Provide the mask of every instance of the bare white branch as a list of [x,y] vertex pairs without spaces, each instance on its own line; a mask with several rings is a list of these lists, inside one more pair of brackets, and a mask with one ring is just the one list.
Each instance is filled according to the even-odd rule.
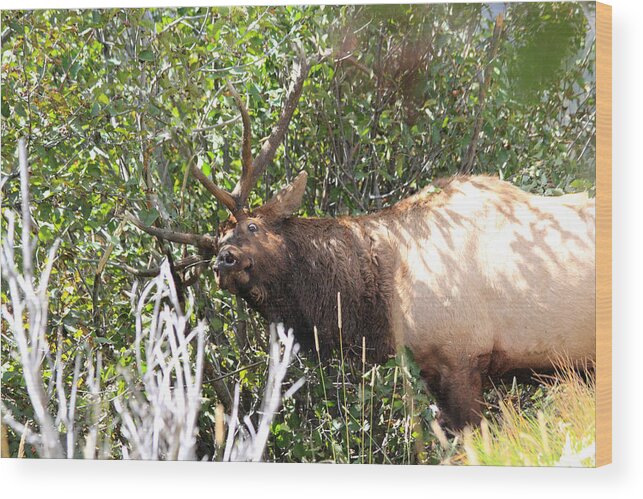
[[300,348],[296,342],[292,329],[285,331],[284,324],[270,324],[270,358],[268,378],[265,388],[262,404],[259,414],[259,422],[256,431],[249,416],[244,417],[245,428],[238,425],[239,384],[236,385],[232,414],[228,419],[229,425],[227,441],[223,461],[261,461],[269,438],[271,425],[281,405],[282,401],[292,396],[304,384],[305,379],[301,378],[296,382],[282,396],[282,387],[288,368]]
[[[47,339],[48,317],[48,284],[60,241],[56,240],[48,252],[48,257],[37,282],[34,249],[31,238],[31,220],[29,196],[29,171],[27,163],[27,152],[24,139],[20,139],[18,149],[21,189],[22,230],[20,243],[22,247],[22,262],[18,264],[15,257],[15,231],[16,215],[8,209],[3,213],[7,221],[7,234],[3,234],[0,252],[0,265],[9,290],[9,303],[2,305],[2,317],[7,321],[12,341],[12,353],[21,366],[29,401],[33,409],[36,426],[34,430],[17,421],[6,406],[2,404],[2,420],[14,429],[25,441],[35,446],[38,456],[49,458],[75,457],[76,437],[76,407],[78,387],[82,372],[82,353],[75,354],[73,378],[69,401],[65,390],[62,339],[59,343],[54,362]],[[50,390],[45,386],[42,365],[44,359],[48,359],[52,372]],[[96,377],[100,376],[100,363]],[[99,396],[97,387],[94,395]],[[54,419],[52,411],[58,415]]]
[[[197,419],[201,404],[201,386],[204,354],[205,326],[201,321],[193,330],[189,329],[189,319],[192,307],[192,295],[188,297],[187,311],[183,312],[167,259],[161,266],[159,275],[145,286],[135,306],[136,336],[134,346],[137,377],[126,371],[121,372],[132,390],[113,401],[122,422],[122,431],[130,444],[123,458],[159,460],[192,460],[196,458],[195,450],[197,431]],[[151,303],[153,310],[150,318],[144,313]],[[134,287],[132,294],[137,293]]]
[[[8,232],[3,239],[0,255],[0,265],[9,289],[10,306],[3,304],[2,315],[7,322],[17,349],[17,356],[22,367],[27,391],[41,435],[33,441],[38,441],[38,453],[44,457],[63,457],[64,453],[54,421],[48,410],[49,400],[44,386],[41,369],[42,358],[50,351],[46,338],[48,303],[46,288],[53,259],[58,245],[58,240],[49,253],[49,261],[45,270],[42,274],[37,294],[33,276],[34,260],[31,239],[31,218],[29,202],[29,176],[26,147],[24,139],[20,139],[18,149],[21,187],[22,231],[21,243],[22,247],[22,264],[18,264],[15,259],[15,216],[10,210],[5,213],[8,223]],[[15,429],[8,410],[4,407],[3,418]]]

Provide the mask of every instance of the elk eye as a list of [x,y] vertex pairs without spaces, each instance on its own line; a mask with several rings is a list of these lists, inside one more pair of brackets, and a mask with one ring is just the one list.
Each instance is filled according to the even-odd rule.
[[251,232],[256,232],[258,229],[256,225],[257,224],[251,223],[249,224],[248,225],[248,230]]

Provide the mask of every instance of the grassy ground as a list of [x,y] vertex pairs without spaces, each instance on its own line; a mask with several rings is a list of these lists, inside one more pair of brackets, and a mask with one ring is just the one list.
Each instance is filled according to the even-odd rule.
[[540,386],[514,385],[508,389],[498,388],[491,394],[496,400],[491,402],[492,408],[478,429],[466,431],[443,448],[444,462],[455,464],[533,466],[593,466],[595,462],[595,390],[593,374],[586,379],[570,368],[562,368],[552,377],[542,377]]
[[595,400],[593,375],[582,376],[572,369],[562,367],[552,376],[541,376],[529,383],[510,382],[485,391],[484,419],[480,427],[454,436],[446,434],[437,423],[432,396],[426,392],[417,367],[408,357],[399,356],[385,365],[366,367],[355,362],[314,368],[304,373],[309,381],[299,394],[299,399],[286,404],[279,423],[274,428],[274,439],[269,445],[269,462],[336,462],[340,463],[494,465],[535,466],[590,466],[594,465]]

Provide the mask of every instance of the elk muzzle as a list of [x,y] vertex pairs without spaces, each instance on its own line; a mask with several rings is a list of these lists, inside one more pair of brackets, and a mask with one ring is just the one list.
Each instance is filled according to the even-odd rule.
[[227,269],[231,269],[235,267],[240,260],[238,250],[234,249],[230,246],[226,246],[221,249],[216,259],[215,264],[215,269],[220,270]]
[[214,268],[220,287],[235,293],[249,281],[248,271],[253,267],[253,260],[242,252],[239,248],[231,245],[225,245],[220,250],[215,261]]

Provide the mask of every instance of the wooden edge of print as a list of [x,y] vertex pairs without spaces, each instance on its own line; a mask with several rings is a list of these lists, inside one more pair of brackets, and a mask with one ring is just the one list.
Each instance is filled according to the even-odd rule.
[[611,273],[612,259],[612,197],[612,77],[611,73],[612,59],[612,7],[598,2],[596,8],[596,68],[597,102],[596,171],[596,316],[596,466],[601,466],[612,462],[612,345],[611,341],[612,327],[612,277]]

